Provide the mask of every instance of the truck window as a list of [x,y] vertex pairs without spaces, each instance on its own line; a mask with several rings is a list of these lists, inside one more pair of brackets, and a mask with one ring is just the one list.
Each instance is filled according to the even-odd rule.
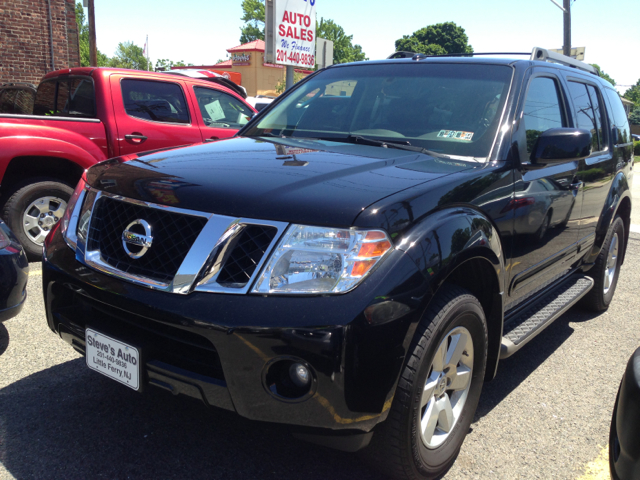
[[33,115],[54,115],[55,111],[55,97],[57,80],[49,80],[39,84],[34,104],[34,108]]
[[[67,92],[67,98],[61,114],[77,117],[95,117],[95,98],[93,82],[89,79],[76,78],[72,78],[69,83],[69,88]],[[60,97],[61,87],[60,85],[58,95]],[[58,100],[58,106],[60,109],[60,98]]]
[[186,124],[190,123],[189,115],[185,97],[181,88],[178,84],[158,81],[123,79],[121,85],[123,99],[126,112],[130,116],[146,120],[158,122]]
[[217,90],[201,87],[194,87],[194,89],[203,120],[206,125],[211,127],[238,128],[247,123],[254,113],[245,105],[233,97],[223,92]]
[[626,143],[630,141],[630,129],[626,112],[617,92],[610,88],[606,88],[602,90],[607,97],[611,107],[611,113],[612,120],[618,130],[618,137],[619,135],[618,143]]
[[526,133],[527,153],[531,153],[536,140],[545,131],[552,128],[558,128],[566,126],[566,122],[558,91],[557,83],[554,79],[546,77],[538,77],[533,79],[529,87],[523,115],[525,129]]
[[592,133],[592,146],[594,152],[602,150],[606,144],[604,138],[601,138],[602,133],[602,119],[601,114],[605,110],[600,108],[600,102],[597,98],[596,93],[596,102],[592,101],[587,85],[579,82],[569,81],[569,89],[576,111],[576,127],[588,130]]

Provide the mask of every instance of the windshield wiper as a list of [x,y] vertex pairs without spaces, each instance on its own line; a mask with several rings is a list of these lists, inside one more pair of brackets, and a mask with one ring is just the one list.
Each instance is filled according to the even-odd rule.
[[417,152],[440,158],[450,158],[449,156],[426,149],[422,147],[410,145],[412,144],[408,141],[404,140],[387,139],[383,141],[357,135],[348,135],[346,138],[354,143],[365,144],[376,146],[381,146],[384,148],[392,148]]

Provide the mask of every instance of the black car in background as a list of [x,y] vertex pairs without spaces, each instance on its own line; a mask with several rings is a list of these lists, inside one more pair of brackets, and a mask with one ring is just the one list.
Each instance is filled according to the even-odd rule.
[[300,81],[229,140],[108,160],[89,169],[75,190],[64,218],[46,239],[43,260],[43,284],[49,328],[86,358],[87,366],[134,390],[156,387],[195,398],[255,420],[290,424],[297,437],[351,451],[367,447],[373,460],[393,478],[436,478],[453,464],[473,419],[483,383],[495,377],[499,361],[515,353],[578,301],[595,312],[605,311],[612,301],[626,249],[630,220],[633,152],[627,118],[618,93],[587,64],[536,48],[529,59],[416,56],[401,59],[334,65]]
[[17,315],[23,308],[26,298],[26,288],[29,268],[26,256],[19,242],[4,222],[0,218],[0,323]]
[[0,114],[32,114],[37,87],[29,83],[5,83],[0,86]]
[[609,449],[610,471],[613,480],[631,480],[640,478],[640,347],[634,353],[629,360],[616,398],[610,431]]

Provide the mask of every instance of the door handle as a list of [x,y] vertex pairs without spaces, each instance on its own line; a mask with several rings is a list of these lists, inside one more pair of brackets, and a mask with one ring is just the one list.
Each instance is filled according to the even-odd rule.
[[216,141],[219,140],[219,137],[217,137],[213,136],[209,138],[204,140],[205,143],[210,142]]
[[125,135],[125,139],[135,144],[140,144],[147,140],[147,137],[139,133],[135,132],[134,133]]

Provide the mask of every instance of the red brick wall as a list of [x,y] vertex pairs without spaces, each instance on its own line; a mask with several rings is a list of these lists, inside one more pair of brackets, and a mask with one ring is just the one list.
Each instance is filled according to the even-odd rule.
[[[27,82],[38,84],[42,76],[54,69],[52,65],[48,4],[47,0],[0,0],[0,83],[11,82]],[[49,0],[51,7],[51,17],[52,21],[54,60],[55,69],[69,68],[80,65],[77,27],[75,16],[74,0]]]

